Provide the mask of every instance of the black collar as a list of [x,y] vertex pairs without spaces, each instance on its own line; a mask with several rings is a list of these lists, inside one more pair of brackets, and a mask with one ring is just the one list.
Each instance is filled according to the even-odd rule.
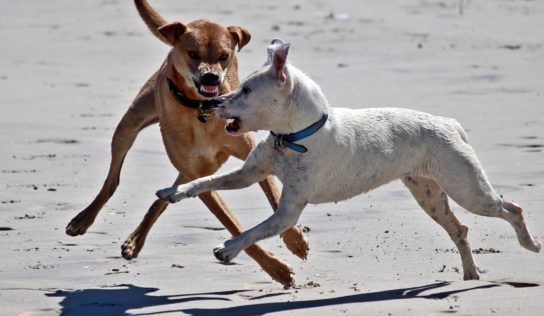
[[204,113],[204,111],[214,108],[214,104],[215,104],[214,100],[195,100],[191,99],[184,95],[181,91],[170,78],[167,78],[168,87],[173,96],[181,105],[194,109],[198,110],[198,114],[197,117],[200,122],[205,123],[207,119],[211,118],[211,113]]

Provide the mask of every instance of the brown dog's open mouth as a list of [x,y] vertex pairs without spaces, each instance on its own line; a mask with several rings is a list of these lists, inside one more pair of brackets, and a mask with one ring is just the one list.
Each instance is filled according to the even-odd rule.
[[203,96],[210,97],[214,97],[218,95],[219,95],[219,86],[215,85],[201,85],[199,91]]
[[240,130],[241,126],[241,121],[239,117],[231,117],[228,122],[225,128],[229,133],[234,134],[238,132]]

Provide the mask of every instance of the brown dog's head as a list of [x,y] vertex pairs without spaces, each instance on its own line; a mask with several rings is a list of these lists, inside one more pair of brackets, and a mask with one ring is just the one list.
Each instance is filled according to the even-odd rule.
[[237,63],[235,54],[236,46],[239,50],[249,42],[251,36],[249,32],[243,28],[235,26],[225,27],[219,24],[206,20],[196,20],[186,25],[179,22],[173,22],[160,27],[157,31],[174,47],[171,53],[172,62],[176,72],[183,80],[181,88],[188,97],[196,99],[209,99],[220,95],[220,88],[230,70],[237,71]]

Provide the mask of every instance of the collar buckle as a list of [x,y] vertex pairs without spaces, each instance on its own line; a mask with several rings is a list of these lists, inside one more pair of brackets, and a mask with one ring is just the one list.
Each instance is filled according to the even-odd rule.
[[209,114],[205,113],[204,114],[202,102],[199,102],[198,108],[197,111],[197,119],[202,123],[206,123],[207,119],[211,116]]
[[271,133],[274,137],[274,148],[277,152],[278,151],[282,150],[285,146],[283,136],[285,135],[279,134],[274,134],[272,131]]

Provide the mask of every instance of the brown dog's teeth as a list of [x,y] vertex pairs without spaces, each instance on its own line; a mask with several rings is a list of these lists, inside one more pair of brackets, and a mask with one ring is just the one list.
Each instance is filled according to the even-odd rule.
[[207,93],[214,94],[218,92],[219,91],[218,86],[204,85],[202,85],[200,89],[202,92]]

